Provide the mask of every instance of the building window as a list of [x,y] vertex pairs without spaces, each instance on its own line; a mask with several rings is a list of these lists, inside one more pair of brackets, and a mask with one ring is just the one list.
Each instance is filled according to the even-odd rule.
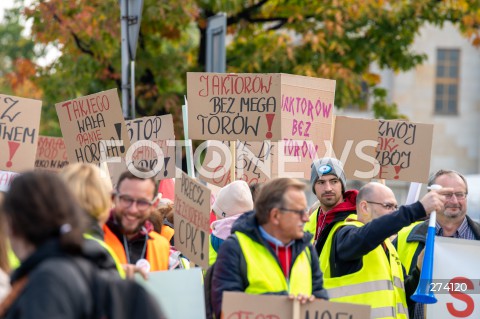
[[437,49],[437,56],[436,78],[435,89],[435,114],[441,114],[454,115],[458,114],[458,97],[459,87],[460,49]]

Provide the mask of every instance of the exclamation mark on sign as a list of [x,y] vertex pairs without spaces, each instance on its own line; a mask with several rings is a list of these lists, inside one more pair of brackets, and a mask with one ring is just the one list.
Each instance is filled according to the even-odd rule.
[[268,132],[266,134],[266,138],[271,139],[273,135],[271,131],[271,129],[274,117],[275,117],[275,114],[265,114],[267,122],[268,130]]
[[8,141],[9,151],[9,159],[6,164],[7,167],[11,167],[13,165],[12,160],[12,159],[15,154],[17,150],[21,143]]
[[164,160],[164,166],[165,168],[164,173],[164,177],[166,177],[168,175],[167,166],[170,159],[170,157],[165,157]]
[[[115,124],[114,125],[115,129],[117,133],[119,141],[120,140],[122,140],[121,135],[121,123],[117,123]],[[124,154],[125,148],[124,146],[120,146],[120,152]]]
[[202,252],[201,253],[201,257],[202,261],[204,259],[204,255],[203,250],[205,238],[205,232],[201,231],[200,231]]
[[401,166],[394,166],[395,171],[397,175],[394,176],[394,179],[399,179],[399,176],[398,175],[401,169]]

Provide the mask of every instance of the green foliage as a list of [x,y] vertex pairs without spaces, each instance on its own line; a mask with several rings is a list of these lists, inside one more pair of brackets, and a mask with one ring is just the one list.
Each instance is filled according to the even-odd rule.
[[397,105],[394,103],[388,103],[387,98],[387,90],[380,88],[374,88],[373,93],[374,100],[372,106],[374,113],[375,118],[390,119],[408,119],[406,116],[399,113]]

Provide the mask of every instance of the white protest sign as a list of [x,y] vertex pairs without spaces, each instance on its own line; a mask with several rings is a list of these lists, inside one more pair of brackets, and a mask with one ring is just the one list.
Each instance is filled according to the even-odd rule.
[[138,274],[136,278],[138,282],[146,287],[149,292],[153,295],[160,305],[167,318],[184,319],[205,319],[205,307],[203,283],[202,273],[200,268],[194,268],[189,270],[181,269],[170,271],[149,272],[147,282]]
[[435,237],[434,259],[433,278],[430,286],[438,300],[436,304],[427,305],[427,319],[450,319],[465,318],[476,319],[480,318],[480,272],[479,268],[480,260],[480,241],[459,239],[442,237]]

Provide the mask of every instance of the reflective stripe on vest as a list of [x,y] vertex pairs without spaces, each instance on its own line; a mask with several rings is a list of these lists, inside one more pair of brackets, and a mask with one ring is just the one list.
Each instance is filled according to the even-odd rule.
[[389,280],[377,280],[377,281],[361,283],[338,287],[332,288],[328,288],[328,294],[330,299],[356,295],[364,293],[374,292],[386,290],[393,290],[392,282]]
[[372,308],[371,311],[371,318],[396,318],[395,315],[395,308],[393,307],[380,307],[376,308]]
[[410,272],[412,265],[413,258],[420,242],[407,242],[407,239],[413,228],[423,221],[419,221],[412,224],[404,228],[398,232],[397,241],[397,245],[396,249],[400,259],[405,268],[407,274],[410,274]]
[[121,263],[120,263],[119,259],[116,254],[110,246],[100,239],[96,238],[93,236],[89,234],[85,233],[83,236],[87,239],[96,241],[98,243],[107,251],[114,261],[117,270],[121,278],[125,279],[126,275]]
[[408,308],[401,303],[397,303],[397,313],[403,314],[407,314],[408,312]]
[[[149,239],[147,240],[146,257],[150,264],[150,271],[168,270],[169,257],[170,251],[170,246],[168,240],[159,234],[153,231],[149,232]],[[125,250],[123,245],[115,234],[111,231],[107,225],[103,225],[103,229],[105,236],[105,241],[113,250],[118,257],[119,261],[123,264],[127,264],[127,260]]]
[[358,227],[363,227],[362,223],[356,221],[356,215],[351,215],[346,219],[351,221],[338,222],[332,229],[328,237],[320,258],[321,267],[324,274],[324,285],[328,292],[331,301],[348,302],[352,303],[370,305],[372,308],[372,318],[408,318],[408,314],[403,279],[403,272],[401,264],[394,248],[387,238],[384,243],[388,251],[388,258],[381,244],[362,258],[362,268],[354,273],[339,277],[331,277],[330,257],[334,235],[339,228],[348,225],[352,225]]
[[307,246],[302,253],[299,254],[294,262],[290,272],[290,278],[288,283],[281,267],[276,259],[268,249],[268,248],[240,232],[235,232],[238,241],[246,262],[247,268],[247,277],[249,285],[244,292],[251,294],[275,293],[284,292],[295,295],[302,294],[309,296],[312,294],[312,282],[311,255]]

